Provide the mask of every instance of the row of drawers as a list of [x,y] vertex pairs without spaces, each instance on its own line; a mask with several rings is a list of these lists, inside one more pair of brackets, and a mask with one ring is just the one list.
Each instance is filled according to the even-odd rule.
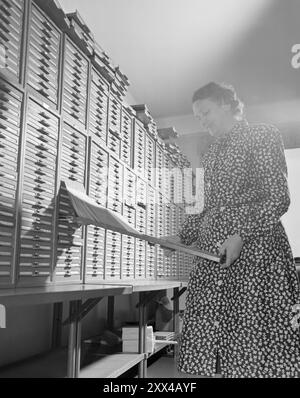
[[60,52],[61,34],[54,26],[37,8],[33,3],[32,5],[30,23],[28,44],[27,71],[28,69],[27,80],[28,84],[41,94],[57,105],[58,97],[59,67]]
[[0,0],[0,26],[1,48],[1,67],[5,67],[8,71],[18,79],[19,79],[20,75],[21,43],[22,43],[23,25],[24,1]]

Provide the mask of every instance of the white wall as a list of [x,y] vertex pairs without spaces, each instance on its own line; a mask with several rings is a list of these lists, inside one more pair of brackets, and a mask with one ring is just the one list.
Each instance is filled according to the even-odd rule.
[[291,198],[291,202],[289,210],[283,218],[283,222],[289,238],[292,248],[294,257],[300,257],[300,183],[300,147],[295,149],[290,149],[285,151],[288,168],[288,179]]

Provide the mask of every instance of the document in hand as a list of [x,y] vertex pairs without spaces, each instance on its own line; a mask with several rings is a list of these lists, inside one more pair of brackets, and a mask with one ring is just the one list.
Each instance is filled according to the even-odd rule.
[[171,239],[169,242],[167,238],[158,238],[140,233],[128,223],[125,218],[117,213],[97,204],[95,200],[91,198],[84,192],[84,188],[81,184],[67,180],[61,182],[61,186],[66,189],[76,216],[76,222],[83,225],[94,225],[98,226],[147,241],[152,244],[158,244],[165,248],[171,249],[217,262],[220,262],[220,257],[217,255],[198,249],[200,248],[185,245],[180,243],[174,243]]

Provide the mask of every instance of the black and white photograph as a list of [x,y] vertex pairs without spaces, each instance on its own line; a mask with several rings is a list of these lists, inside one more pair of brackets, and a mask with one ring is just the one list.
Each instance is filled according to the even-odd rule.
[[217,384],[226,379],[300,379],[300,0],[0,0],[0,382],[19,379],[81,379],[80,384],[91,378],[98,393],[125,393],[132,396],[139,393],[170,392],[199,393],[205,383]]

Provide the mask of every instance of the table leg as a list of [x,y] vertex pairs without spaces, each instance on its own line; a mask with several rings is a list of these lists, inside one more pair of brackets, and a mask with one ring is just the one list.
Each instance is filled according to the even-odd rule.
[[[173,328],[176,339],[179,335],[179,288],[174,288],[173,291],[174,295],[173,310]],[[177,345],[174,345],[174,356],[176,361],[177,361],[179,350],[179,344],[175,344]]]
[[[146,305],[141,303],[143,303],[144,296],[143,292],[139,293],[139,304],[140,302],[139,309],[139,353],[146,353]],[[147,376],[147,359],[143,359],[140,363],[139,361],[138,370],[138,377],[141,378],[146,378]]]
[[68,359],[67,374],[68,378],[73,378],[78,377],[80,368],[80,359],[81,327],[81,322],[77,318],[72,315],[80,309],[81,301],[70,301],[70,318],[73,319],[70,323],[69,329],[68,352]]

